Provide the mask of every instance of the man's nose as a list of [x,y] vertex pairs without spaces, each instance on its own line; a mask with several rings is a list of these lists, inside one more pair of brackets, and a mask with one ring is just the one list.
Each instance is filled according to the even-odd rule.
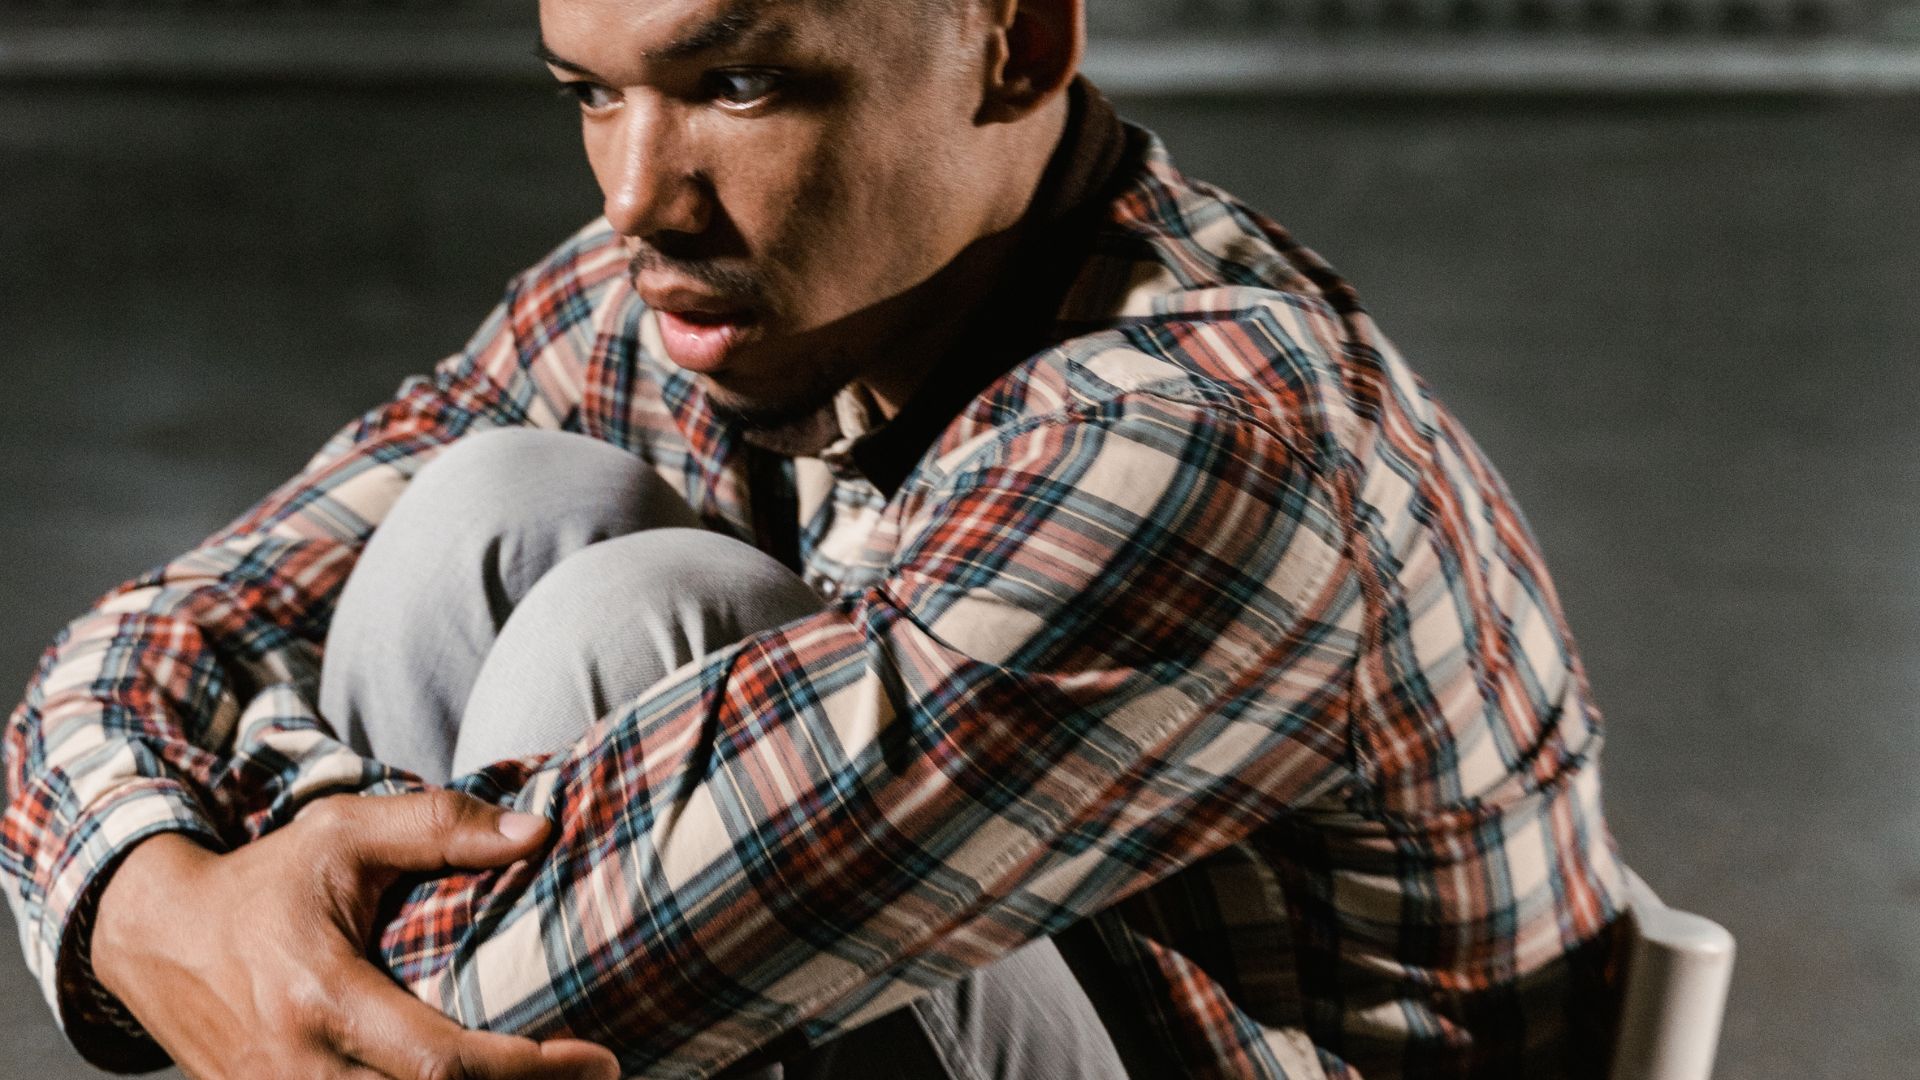
[[610,172],[603,180],[604,213],[615,230],[623,236],[643,238],[663,232],[698,234],[707,228],[711,199],[706,180],[690,157],[684,119],[668,104],[643,99],[629,101],[617,121]]

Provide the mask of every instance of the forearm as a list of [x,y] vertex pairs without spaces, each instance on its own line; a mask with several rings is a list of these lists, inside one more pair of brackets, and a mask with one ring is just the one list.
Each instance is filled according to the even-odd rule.
[[163,907],[169,897],[184,894],[182,884],[218,856],[182,834],[164,833],[155,835],[130,849],[107,885],[102,889],[90,945],[97,958],[93,968],[102,988],[125,1000],[127,988],[137,983],[140,972],[136,958],[154,944],[139,928],[137,913]]

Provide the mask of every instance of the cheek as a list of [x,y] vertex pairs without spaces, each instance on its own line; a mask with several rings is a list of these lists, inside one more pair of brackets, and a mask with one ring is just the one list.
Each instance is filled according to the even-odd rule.
[[944,95],[922,88],[917,97],[904,89],[887,107],[871,111],[867,119],[858,172],[847,181],[858,190],[856,222],[868,247],[870,264],[886,273],[896,288],[908,288],[934,273],[976,237],[981,219],[979,194],[968,185],[971,125],[953,109],[957,91]]
[[928,114],[903,94],[888,104],[860,101],[831,116],[814,114],[731,129],[711,128],[706,153],[721,203],[759,272],[794,319],[817,325],[872,305],[920,283],[950,261],[973,235],[967,228],[979,216],[952,160],[958,139],[941,135],[957,122]]
[[867,271],[872,288],[889,295],[919,284],[949,262],[972,236],[965,226],[972,218],[971,206],[948,182],[950,176],[930,156],[915,151],[872,157],[861,175],[848,178],[850,214],[846,222],[848,244],[856,248],[852,264]]
[[795,253],[795,259],[815,263],[816,287],[844,311],[873,304],[919,284],[953,258],[969,236],[961,223],[970,216],[968,207],[945,183],[946,175],[923,154],[897,145],[828,154],[813,162],[794,191],[791,238],[806,249]]
[[845,209],[850,193],[833,149],[834,139],[815,137],[773,138],[758,141],[737,155],[739,163],[721,197],[757,257],[779,265],[803,255],[833,231],[833,220]]
[[858,283],[864,269],[869,196],[843,142],[828,130],[754,140],[752,145],[729,148],[734,165],[715,183],[724,211],[745,244],[755,268],[783,298],[783,304],[794,316],[817,322],[865,291]]

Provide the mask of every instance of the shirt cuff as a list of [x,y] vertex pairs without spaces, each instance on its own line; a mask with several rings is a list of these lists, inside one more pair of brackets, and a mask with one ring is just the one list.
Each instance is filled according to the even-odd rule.
[[46,906],[30,943],[43,992],[74,1049],[92,1066],[118,1072],[148,1071],[169,1065],[169,1059],[121,1003],[98,982],[92,965],[91,938],[99,897],[121,860],[139,843],[161,833],[183,833],[215,852],[226,849],[191,790],[174,780],[152,779],[133,782],[100,799],[70,822],[45,884]]

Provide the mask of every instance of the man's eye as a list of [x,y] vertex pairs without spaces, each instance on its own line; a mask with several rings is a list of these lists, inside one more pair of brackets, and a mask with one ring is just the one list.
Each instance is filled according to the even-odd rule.
[[591,112],[603,111],[614,103],[614,93],[608,88],[595,83],[580,81],[573,81],[561,84],[560,92],[563,97],[573,100],[584,110]]
[[723,105],[738,108],[759,104],[774,96],[781,89],[783,81],[780,73],[774,71],[748,69],[709,72],[705,77],[706,93],[709,98]]

